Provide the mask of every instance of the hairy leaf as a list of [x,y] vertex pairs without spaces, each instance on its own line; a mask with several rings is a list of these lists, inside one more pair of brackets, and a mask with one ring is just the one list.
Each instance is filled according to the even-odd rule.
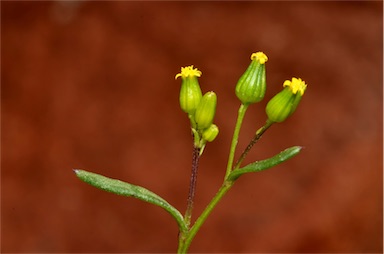
[[133,197],[144,201],[161,207],[173,216],[176,220],[179,227],[181,231],[187,231],[186,226],[184,222],[183,217],[179,211],[162,198],[154,193],[142,187],[124,182],[119,180],[106,177],[98,174],[85,171],[86,170],[74,169],[75,172],[78,178],[87,183],[103,190],[114,193],[118,195],[127,196]]

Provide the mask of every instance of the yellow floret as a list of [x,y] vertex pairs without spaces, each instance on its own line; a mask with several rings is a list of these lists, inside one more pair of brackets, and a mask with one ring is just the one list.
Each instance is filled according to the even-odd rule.
[[181,67],[181,72],[176,75],[175,78],[176,80],[179,77],[185,78],[190,77],[200,77],[202,74],[203,73],[196,68],[193,68],[193,65],[190,66],[185,67]]
[[255,60],[255,59],[261,64],[263,64],[268,61],[268,57],[262,52],[255,52],[257,53],[253,53],[251,56],[251,60]]
[[283,87],[289,87],[291,90],[293,94],[296,94],[298,92],[301,94],[299,95],[303,95],[306,89],[307,85],[304,81],[299,78],[292,78],[292,81],[288,80],[287,80],[283,83]]

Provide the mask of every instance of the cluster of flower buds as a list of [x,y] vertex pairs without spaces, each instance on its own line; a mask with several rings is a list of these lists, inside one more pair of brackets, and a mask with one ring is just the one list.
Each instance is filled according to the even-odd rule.
[[[269,58],[262,52],[258,52],[251,55],[251,59],[252,61],[245,72],[240,78],[236,86],[236,95],[242,103],[242,104],[247,105],[261,101],[264,97],[266,90],[266,73],[265,64]],[[292,80],[286,80],[283,85],[284,89],[269,101],[266,107],[266,112],[268,119],[271,123],[278,122],[282,122],[294,113],[306,89],[307,85],[299,78],[292,78]]]
[[[175,78],[181,77],[182,81],[179,100],[181,109],[188,114],[195,138],[195,146],[204,147],[205,143],[213,141],[219,133],[219,129],[213,122],[216,110],[217,100],[216,94],[212,91],[208,92],[203,95],[198,80],[203,73],[193,66],[182,67],[181,72],[176,75]],[[238,81],[235,90],[236,95],[243,105],[247,106],[254,103],[259,102],[264,98],[266,91],[266,71],[265,64],[269,58],[262,52],[258,52],[251,55],[251,63]],[[268,103],[266,107],[266,112],[269,123],[282,122],[294,113],[306,89],[307,85],[299,78],[292,78],[292,80],[286,80],[283,84],[283,90],[272,98]]]
[[192,125],[192,130],[195,136],[195,145],[201,148],[204,146],[207,141],[212,142],[217,137],[219,130],[217,126],[212,123],[216,112],[217,98],[215,93],[211,91],[202,95],[201,89],[198,80],[202,73],[198,69],[191,66],[181,67],[181,72],[176,75],[175,78],[181,77],[182,81],[179,100],[181,109],[186,113],[187,113]]

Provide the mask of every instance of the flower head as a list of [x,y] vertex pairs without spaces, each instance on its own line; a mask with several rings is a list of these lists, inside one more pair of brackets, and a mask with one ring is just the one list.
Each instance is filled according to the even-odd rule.
[[268,59],[266,55],[262,52],[252,53],[251,58],[252,62],[250,64],[247,69],[237,82],[236,89],[235,91],[237,96],[243,104],[250,104],[255,103],[261,101],[264,97],[266,90],[266,82],[265,63]]
[[216,94],[215,93],[211,91],[204,94],[195,112],[195,121],[197,125],[197,129],[199,130],[203,130],[211,126],[216,112],[217,98]]
[[219,129],[216,124],[211,124],[208,128],[204,130],[202,136],[203,134],[203,139],[209,142],[211,142],[216,138],[219,133]]
[[176,74],[175,79],[182,77],[182,82],[179,99],[181,109],[189,115],[193,115],[202,97],[202,93],[197,77],[200,77],[202,73],[197,68],[193,68],[193,65],[185,67],[181,67],[181,73]]
[[294,113],[305,91],[307,86],[304,81],[299,78],[292,78],[292,80],[286,80],[283,84],[283,90],[274,96],[268,103],[266,107],[266,113],[270,122],[282,122]]

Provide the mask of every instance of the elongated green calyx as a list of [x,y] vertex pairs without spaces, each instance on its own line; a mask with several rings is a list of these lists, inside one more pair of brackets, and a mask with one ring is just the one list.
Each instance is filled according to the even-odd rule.
[[190,115],[194,114],[195,111],[202,97],[201,89],[197,78],[201,76],[202,73],[197,68],[193,68],[193,65],[185,67],[181,67],[181,72],[176,75],[175,78],[182,77],[182,83],[181,87],[179,100],[181,109],[185,112]]
[[266,107],[266,113],[270,122],[282,122],[288,118],[289,116],[293,114],[297,107],[305,91],[307,86],[304,81],[299,78],[292,78],[292,81],[286,80],[283,84],[283,90],[274,96],[268,103]]
[[211,124],[208,128],[203,131],[203,139],[209,142],[212,142],[217,136],[219,132],[217,125],[213,124]]
[[215,93],[211,91],[212,92],[209,92],[205,93],[196,109],[195,116],[195,121],[197,125],[197,130],[202,130],[206,129],[211,126],[215,115],[217,102],[217,97]]
[[252,53],[251,58],[252,62],[244,73],[240,78],[237,83],[235,92],[237,97],[239,98],[242,103],[246,105],[254,103],[261,101],[264,97],[266,90],[266,78],[265,63],[268,59],[266,55],[262,52]]

